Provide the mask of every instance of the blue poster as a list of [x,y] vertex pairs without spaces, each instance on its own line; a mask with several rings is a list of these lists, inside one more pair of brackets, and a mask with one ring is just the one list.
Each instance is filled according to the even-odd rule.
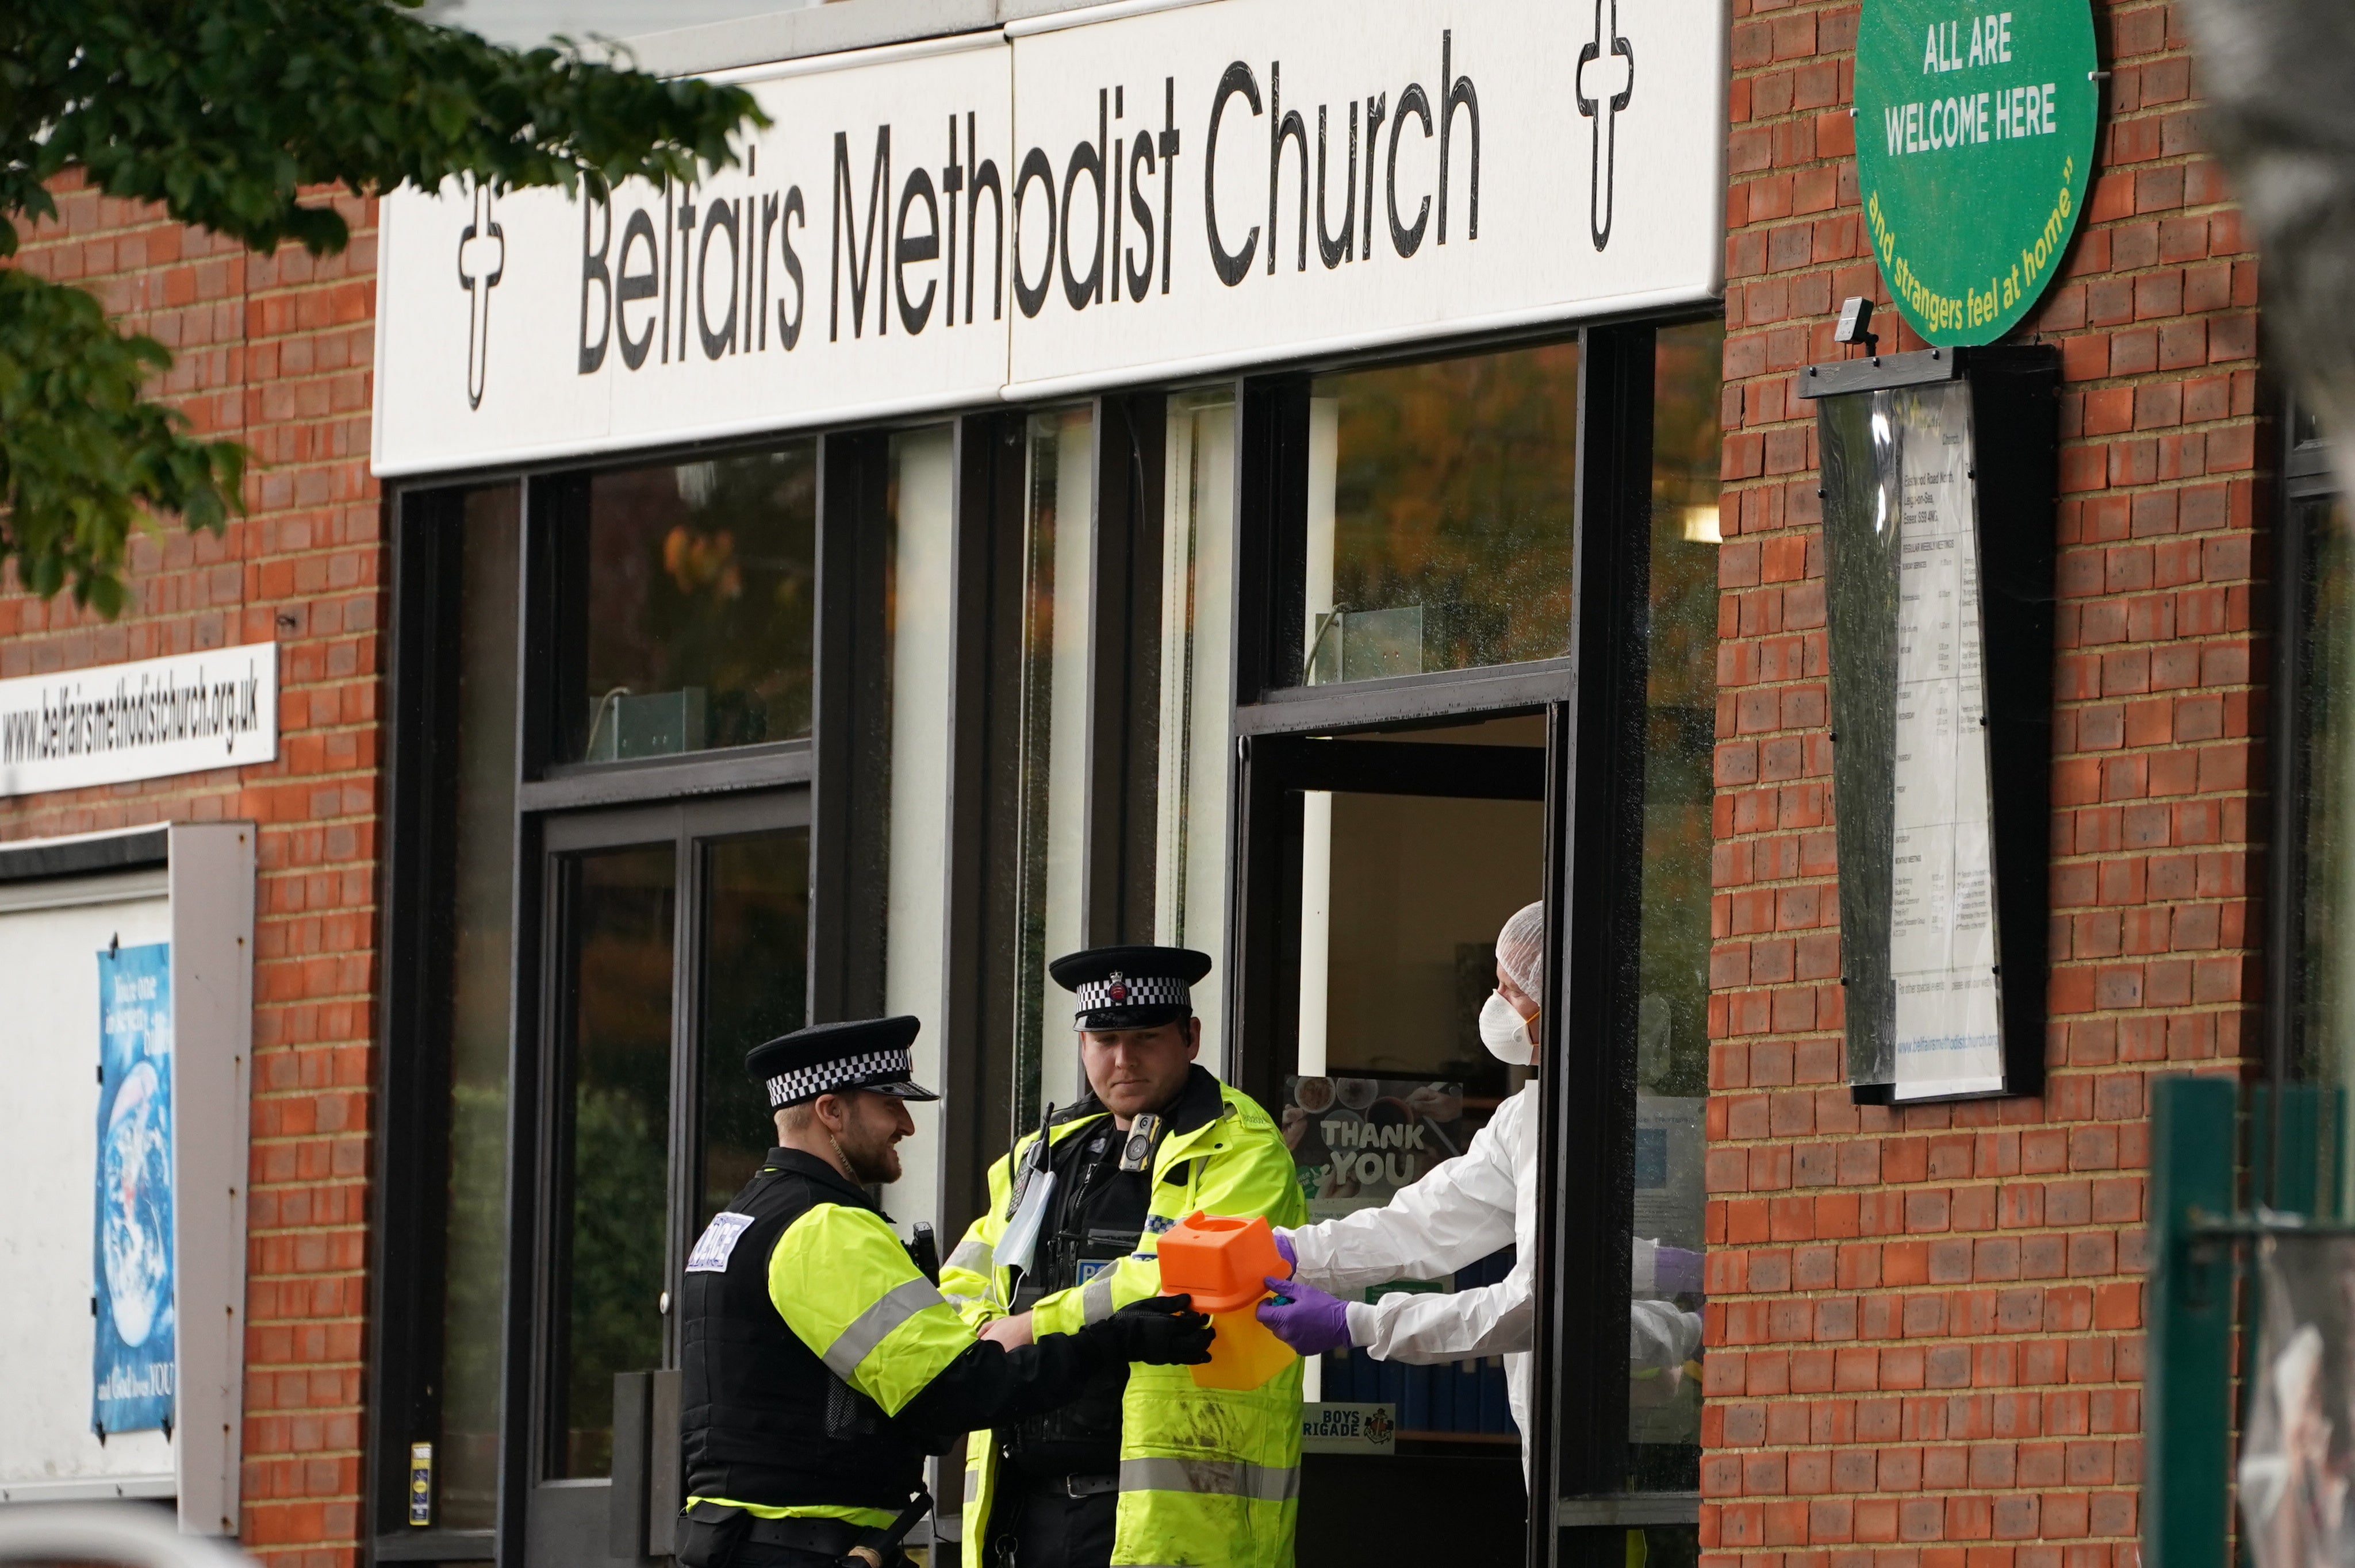
[[176,1365],[172,1087],[173,1035],[168,943],[99,951],[101,1051],[94,1234],[96,1298],[92,1424],[101,1439],[110,1433],[169,1427],[173,1420]]

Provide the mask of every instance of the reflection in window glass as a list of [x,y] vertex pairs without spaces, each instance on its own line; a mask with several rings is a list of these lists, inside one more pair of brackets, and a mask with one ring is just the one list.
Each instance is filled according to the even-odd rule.
[[450,1130],[443,1305],[436,1524],[445,1529],[488,1530],[495,1524],[506,1220],[505,1214],[517,693],[517,629],[521,556],[519,490],[510,485],[468,494],[463,516],[450,960]]
[[[1155,941],[1219,955],[1224,952],[1231,662],[1235,421],[1232,394],[1221,390],[1172,398],[1167,420],[1156,812]],[[1224,977],[1217,972],[1194,996],[1202,1019],[1201,1061],[1214,1065],[1222,1058]]]
[[[2308,611],[2296,732],[2304,785],[2303,895],[2298,904],[2298,968],[2299,1075],[2342,1089],[2355,1083],[2355,533],[2343,503],[2326,497],[2296,503],[2291,524],[2303,530],[2307,559]],[[2350,1148],[2341,1148],[2339,1183],[2355,1172]]]
[[1559,657],[1569,652],[1574,535],[1579,375],[1575,342],[1320,378],[1311,393],[1303,682],[1320,684]]
[[806,959],[808,938],[809,835],[805,827],[714,841],[704,846],[703,1004],[701,1021],[702,1153],[696,1224],[698,1231],[749,1181],[775,1141],[773,1118],[759,1092],[748,1092],[742,1058],[753,1046],[806,1023]]
[[2319,445],[2323,440],[2318,416],[2304,399],[2293,399],[2289,416],[2291,442],[2294,447],[2307,447]]
[[[1704,1208],[1702,1150],[1708,1052],[1706,1025],[1717,628],[1721,323],[1661,328],[1657,336],[1655,376],[1638,1012],[1636,1062],[1638,1089],[1634,1157],[1636,1315],[1700,1311]],[[1634,1369],[1630,1400],[1631,1484],[1640,1490],[1697,1488],[1700,1394],[1696,1333],[1689,1361],[1676,1360],[1681,1342]]]
[[1047,961],[1082,948],[1081,902],[1094,438],[1091,411],[1084,407],[1035,415],[1028,423],[1017,828],[1016,1127],[1035,1127],[1042,1103],[1071,1105],[1080,1095],[1078,1056],[1066,999],[1045,972]]
[[[943,1012],[950,754],[949,702],[954,662],[947,606],[953,601],[954,449],[952,427],[938,426],[897,433],[891,438],[885,610],[890,711],[889,862],[885,929],[885,1011],[926,1021],[914,1048],[914,1077],[922,1084],[941,1083]],[[935,1223],[943,1107],[938,1103],[908,1105],[918,1132],[900,1146],[905,1174],[893,1190],[892,1213],[904,1224],[927,1219]]]
[[817,442],[808,440],[766,452],[702,461],[601,472],[589,479],[586,536],[569,540],[561,593],[570,627],[566,760],[629,760],[806,736],[812,722]]
[[556,1273],[562,1334],[551,1384],[556,1401],[548,1467],[553,1478],[602,1478],[612,1469],[613,1374],[661,1366],[667,1195],[676,849],[666,842],[572,856],[564,867],[566,949],[561,978],[568,1026],[564,1118],[557,1151],[567,1201],[559,1215]]

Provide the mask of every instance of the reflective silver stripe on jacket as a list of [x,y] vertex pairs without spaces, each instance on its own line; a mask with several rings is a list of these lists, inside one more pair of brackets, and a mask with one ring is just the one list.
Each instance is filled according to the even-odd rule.
[[964,1239],[951,1255],[946,1266],[986,1276],[994,1270],[994,1251],[990,1245],[976,1235]]
[[838,1377],[848,1382],[860,1363],[892,1330],[928,1307],[945,1304],[944,1299],[929,1281],[920,1277],[900,1283],[860,1314],[825,1352],[821,1360]]
[[1085,1285],[1082,1291],[1082,1324],[1093,1324],[1110,1316],[1114,1310],[1112,1269],[1108,1267],[1101,1271]]
[[1236,1461],[1157,1457],[1122,1458],[1119,1468],[1120,1488],[1124,1492],[1146,1490],[1239,1497],[1257,1501],[1285,1502],[1296,1499],[1299,1480],[1297,1468],[1282,1468]]
[[964,1474],[964,1500],[967,1510],[977,1510],[980,1501],[984,1485],[983,1474],[979,1464],[968,1465]]

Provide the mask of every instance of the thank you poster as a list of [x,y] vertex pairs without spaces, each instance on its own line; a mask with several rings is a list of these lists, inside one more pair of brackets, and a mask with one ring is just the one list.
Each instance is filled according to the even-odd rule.
[[173,1419],[176,1360],[172,1086],[173,1037],[168,943],[99,950],[101,1051],[94,1230],[96,1320],[91,1424],[98,1434],[169,1427]]
[[1313,1221],[1386,1205],[1398,1191],[1415,1182],[1433,1167],[1463,1152],[1471,1136],[1461,1084],[1319,1076],[1288,1078],[1282,1126]]

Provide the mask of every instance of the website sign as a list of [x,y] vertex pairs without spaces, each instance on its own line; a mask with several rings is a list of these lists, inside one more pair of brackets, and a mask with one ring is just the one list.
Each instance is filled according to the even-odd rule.
[[264,642],[190,654],[84,668],[53,674],[0,681],[0,797],[117,783],[273,760],[277,753],[277,643]]

